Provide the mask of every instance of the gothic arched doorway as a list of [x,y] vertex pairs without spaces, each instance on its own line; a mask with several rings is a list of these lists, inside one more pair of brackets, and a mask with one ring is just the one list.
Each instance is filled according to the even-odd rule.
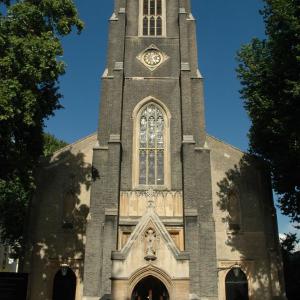
[[76,288],[76,276],[73,271],[69,268],[65,269],[67,270],[61,270],[57,272],[54,279],[53,290],[53,300],[75,300]]
[[235,268],[230,271],[229,272],[226,277],[226,300],[247,300],[249,299],[248,292],[248,281],[246,276],[244,272],[239,268]]
[[131,300],[169,300],[169,294],[167,289],[165,285],[158,279],[152,276],[148,276],[140,281],[135,287],[132,294]]

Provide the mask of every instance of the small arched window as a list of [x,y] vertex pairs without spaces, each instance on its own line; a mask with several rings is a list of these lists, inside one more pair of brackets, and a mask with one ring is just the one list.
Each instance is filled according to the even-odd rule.
[[165,0],[141,0],[140,9],[140,20],[141,26],[140,35],[147,36],[161,36],[165,35],[165,21],[166,17],[165,6]]
[[226,277],[226,300],[249,300],[248,291],[248,281],[246,276],[244,272],[238,267],[236,267],[229,271],[229,272]]
[[76,194],[71,190],[69,191],[67,191],[63,199],[63,205],[62,209],[63,213],[63,225],[62,223],[63,228],[68,229],[69,229],[73,228],[74,218],[74,213],[76,206]]
[[76,276],[72,269],[68,268],[64,268],[63,270],[59,270],[56,274],[54,278],[53,289],[53,293],[52,300],[75,300],[76,292]]
[[228,193],[227,207],[228,213],[228,228],[230,232],[237,233],[241,228],[241,211],[239,195],[237,190],[235,189],[230,189]]
[[134,185],[137,187],[145,187],[149,186],[162,187],[169,187],[169,156],[168,152],[169,146],[169,120],[168,116],[163,108],[155,102],[150,101],[140,108],[135,117],[134,145],[135,149],[133,159]]

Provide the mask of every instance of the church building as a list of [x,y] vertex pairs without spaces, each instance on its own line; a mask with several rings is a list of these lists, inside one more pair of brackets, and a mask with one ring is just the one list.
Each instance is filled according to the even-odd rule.
[[24,267],[29,274],[28,300],[276,300],[285,300],[283,276],[276,217],[269,175],[260,161],[207,134],[205,127],[203,88],[204,81],[198,66],[197,56],[196,27],[189,0],[115,0],[114,11],[109,21],[109,44],[106,68],[103,74],[98,132],[56,152],[51,158],[42,162],[37,178],[37,191],[32,203],[28,250]]

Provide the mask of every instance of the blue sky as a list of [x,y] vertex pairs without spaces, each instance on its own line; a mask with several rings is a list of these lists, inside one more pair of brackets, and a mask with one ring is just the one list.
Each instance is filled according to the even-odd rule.
[[[239,93],[240,86],[235,71],[237,64],[235,57],[242,44],[249,42],[252,37],[264,37],[264,24],[258,10],[262,8],[262,0],[192,0],[193,14],[197,21],[197,31],[199,58],[199,67],[205,80],[206,121],[208,133],[229,143],[243,150],[247,150],[248,144],[247,134],[250,124],[247,116],[243,108]],[[64,55],[62,59],[67,63],[67,71],[60,81],[61,92],[64,96],[62,103],[66,109],[58,111],[55,116],[46,122],[47,126],[46,130],[59,138],[71,143],[91,133],[96,131],[100,96],[100,79],[105,67],[108,32],[108,18],[112,15],[113,5],[113,0],[94,0],[84,1],[76,0],[81,18],[85,21],[85,29],[80,36],[75,34],[63,39]],[[290,231],[291,227],[286,218],[279,216],[280,232]]]
[[[237,65],[235,57],[242,44],[249,42],[251,38],[255,36],[262,37],[264,33],[264,28],[261,17],[258,12],[262,5],[262,0],[229,0],[225,1],[215,0],[193,0],[193,14],[197,21],[197,29],[199,60],[199,67],[205,80],[206,117],[207,129],[209,133],[246,151],[248,145],[247,134],[249,126],[249,121],[243,107],[239,95],[239,82],[236,77],[235,69]],[[61,91],[64,96],[62,102],[65,109],[57,112],[55,117],[47,122],[47,130],[68,142],[72,142],[96,130],[100,95],[100,79],[105,67],[108,32],[108,19],[111,15],[113,7],[113,0],[89,0],[87,5],[85,1],[76,0],[81,17],[87,26],[80,36],[75,34],[63,39],[64,53],[63,59],[67,65],[67,73],[60,80]]]

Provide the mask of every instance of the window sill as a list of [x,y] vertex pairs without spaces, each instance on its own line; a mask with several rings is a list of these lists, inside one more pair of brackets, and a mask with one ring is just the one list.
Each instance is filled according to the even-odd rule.
[[154,185],[143,185],[135,187],[132,189],[135,191],[148,191],[149,189],[153,189],[155,191],[170,191],[172,190],[168,187],[164,185],[160,186]]

